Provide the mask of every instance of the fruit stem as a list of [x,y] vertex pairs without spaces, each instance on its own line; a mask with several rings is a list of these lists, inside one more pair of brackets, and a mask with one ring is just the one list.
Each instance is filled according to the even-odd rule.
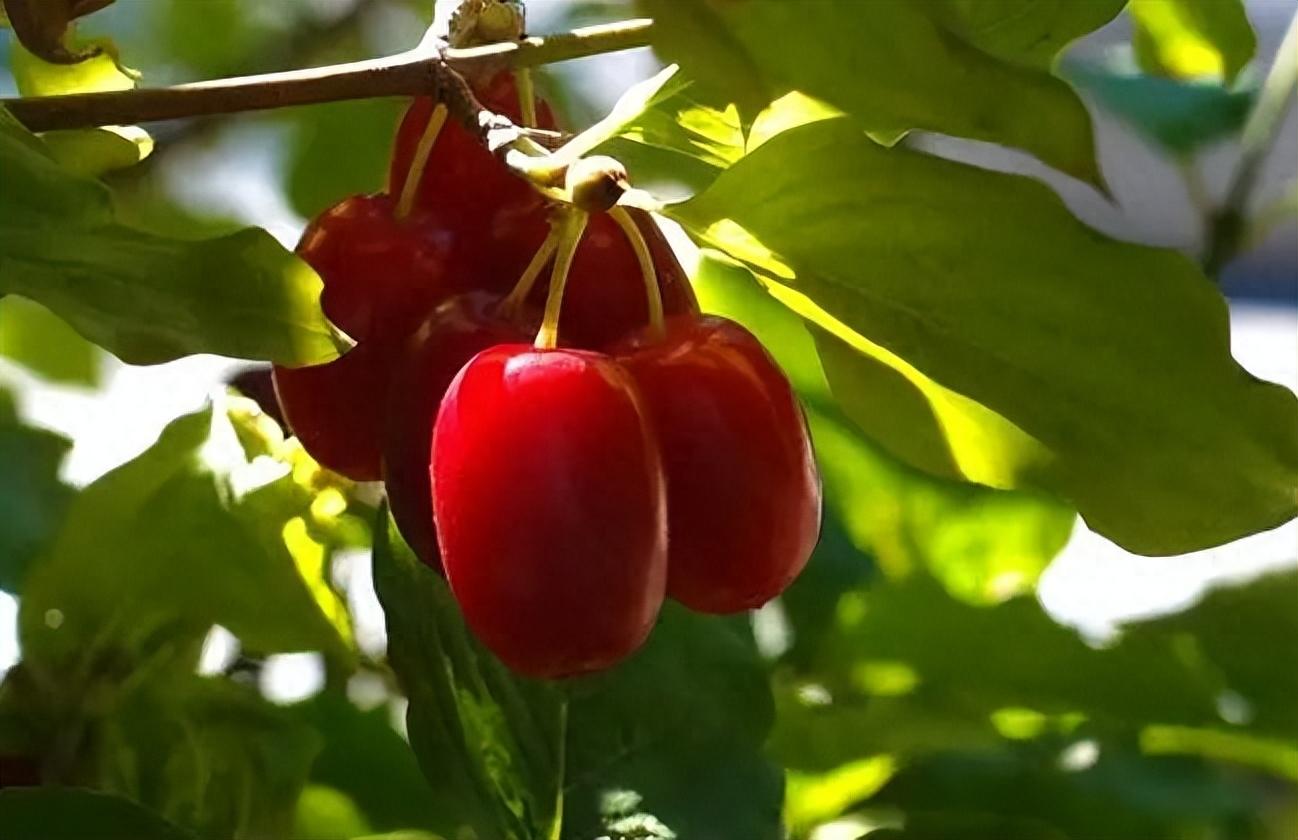
[[420,139],[405,178],[394,214],[398,221],[407,218],[413,209],[419,186],[437,138],[448,117],[448,110],[444,104],[438,103],[433,110],[426,127]]
[[665,335],[664,318],[661,292],[653,259],[646,240],[635,221],[625,207],[615,206],[608,211],[610,215],[623,231],[629,242],[639,264],[645,289],[648,316],[651,334],[656,339],[660,339]]
[[565,210],[558,227],[557,250],[541,327],[533,344],[538,349],[552,349],[557,346],[559,321],[564,291],[576,251],[588,220],[588,213],[577,208]]
[[501,310],[509,317],[516,316],[523,306],[543,268],[548,264],[557,247],[559,239],[558,225],[552,224],[549,232],[509,294],[501,303]]
[[536,127],[537,120],[535,96],[532,72],[527,68],[521,68],[515,72],[517,91],[519,98],[521,120],[524,127]]

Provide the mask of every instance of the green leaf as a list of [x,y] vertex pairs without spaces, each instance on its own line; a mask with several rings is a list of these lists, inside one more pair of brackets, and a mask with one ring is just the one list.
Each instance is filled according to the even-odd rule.
[[981,50],[1004,60],[1047,70],[1062,50],[1075,40],[1105,25],[1121,11],[1127,0],[972,0],[926,0],[925,5],[945,28]]
[[124,798],[104,793],[72,788],[11,788],[0,791],[0,833],[8,840],[118,840],[125,837],[134,840],[195,840],[195,836],[168,822],[158,815]]
[[[744,619],[701,617],[669,603],[645,648],[609,672],[559,685],[516,677],[472,637],[444,580],[416,560],[391,526],[375,545],[375,582],[387,616],[390,659],[409,696],[408,724],[411,744],[445,811],[439,831],[452,836],[458,826],[471,825],[482,837],[551,838],[554,797],[563,784],[563,837],[586,840],[627,819],[643,828],[660,822],[682,837],[710,836],[723,829],[752,840],[779,837],[780,772],[761,755],[761,745],[771,721],[769,689]],[[565,755],[559,763],[560,708],[567,695]]]
[[480,836],[524,840],[551,837],[550,826],[557,816],[561,697],[551,684],[516,677],[472,637],[443,578],[417,560],[389,519],[385,505],[375,526],[374,581],[385,614],[388,637],[388,656],[409,700],[407,721],[410,743],[433,790],[442,833],[454,836],[466,825]]
[[318,105],[288,111],[281,116],[291,124],[286,171],[288,197],[295,210],[309,218],[350,195],[373,193],[385,188],[392,139],[405,101],[397,99],[369,99]]
[[351,798],[336,789],[321,785],[308,785],[303,790],[297,803],[291,836],[297,840],[341,840],[345,838],[354,838],[372,834],[372,830]]
[[0,472],[0,564],[0,590],[18,594],[29,569],[54,536],[73,497],[73,491],[58,479],[59,467],[72,443],[55,433],[28,426],[19,421],[9,393],[0,388],[0,464],[5,465]]
[[296,364],[320,363],[337,357],[336,336],[319,307],[320,282],[312,270],[261,230],[246,230],[221,238],[189,241],[161,237],[126,227],[115,219],[110,194],[101,183],[65,172],[53,161],[43,143],[0,110],[0,166],[5,170],[6,186],[0,198],[0,291],[22,295],[50,308],[83,335],[129,363],[157,363],[197,352]]
[[1065,69],[1067,77],[1096,98],[1098,102],[1153,143],[1176,155],[1188,155],[1212,143],[1235,135],[1241,130],[1250,111],[1256,94],[1254,90],[1230,90],[1215,82],[1181,81],[1154,76],[1128,74],[1079,65]]
[[26,581],[20,608],[20,635],[26,663],[56,674],[106,650],[142,657],[161,649],[183,651],[187,642],[196,643],[213,623],[222,625],[259,653],[319,649],[345,662],[350,655],[340,629],[345,632],[345,610],[324,579],[323,549],[303,551],[303,543],[313,545],[305,524],[312,498],[295,485],[289,465],[264,458],[248,459],[224,410],[208,409],[173,421],[149,450],[87,486],[74,500],[51,547]]
[[[818,98],[852,115],[867,130],[892,136],[910,129],[921,129],[1022,148],[1062,171],[1102,188],[1096,161],[1090,119],[1081,102],[1067,84],[1033,65],[1036,54],[1025,37],[1066,38],[1081,34],[1078,20],[1092,22],[1103,14],[1079,16],[1053,34],[1048,12],[1011,27],[1006,41],[981,29],[988,21],[954,3],[921,3],[902,0],[825,0],[816,3],[722,2],[715,0],[641,0],[657,22],[653,38],[660,54],[738,105],[748,118],[790,89]],[[1016,43],[1028,51],[1014,64],[979,48],[979,41],[992,43],[999,55]],[[959,38],[959,32],[979,34],[973,43]],[[954,31],[943,24],[953,20],[960,24]],[[1102,3],[1106,14],[1113,2]]]
[[313,783],[338,792],[352,801],[373,831],[387,831],[402,828],[432,827],[437,824],[436,797],[422,775],[411,748],[393,726],[389,707],[385,704],[363,712],[338,692],[326,691],[290,708],[293,714],[316,730],[323,738],[323,747],[312,766],[310,779]]
[[[741,321],[769,348],[804,400],[823,481],[826,506],[836,511],[850,541],[873,556],[883,572],[891,577],[905,577],[924,568],[959,598],[975,603],[993,603],[1032,588],[1041,572],[1069,538],[1076,514],[1056,501],[1031,493],[999,491],[935,478],[903,465],[860,434],[832,397],[825,373],[833,371],[824,343],[812,339],[812,328],[763,289],[747,269],[720,261],[705,252],[693,281],[702,308]],[[907,415],[903,399],[896,400],[887,413],[901,423],[923,424],[924,418]],[[826,592],[808,593],[808,610],[822,610]],[[800,599],[806,586],[798,583],[786,598]],[[857,382],[853,394],[867,394],[866,383]]]
[[1256,50],[1256,39],[1242,0],[1132,0],[1128,6],[1134,24],[1133,41],[1140,66],[1148,73],[1179,79],[1210,78],[1230,83],[1253,57]]
[[[862,424],[890,450],[944,476],[1051,489],[1076,505],[1094,529],[1133,551],[1167,555],[1199,549],[1278,525],[1298,513],[1298,403],[1290,391],[1252,378],[1230,357],[1227,306],[1213,285],[1181,254],[1113,241],[1078,223],[1047,188],[1029,179],[990,172],[901,149],[884,149],[869,141],[847,120],[826,120],[781,133],[729,169],[703,194],[667,212],[698,237],[765,273],[786,303],[866,356],[890,364],[920,392],[904,403],[916,426],[888,429],[884,421]],[[852,415],[888,412],[899,402],[896,376],[882,389],[865,375],[835,393]],[[913,455],[944,441],[951,461],[946,465]],[[941,403],[954,394],[961,423],[948,423]],[[933,419],[923,423],[921,399],[932,406]],[[915,373],[941,387],[933,392]]]
[[90,386],[98,384],[101,374],[101,352],[71,329],[67,324],[40,305],[16,296],[0,298],[0,354],[17,362],[42,378],[54,382]]

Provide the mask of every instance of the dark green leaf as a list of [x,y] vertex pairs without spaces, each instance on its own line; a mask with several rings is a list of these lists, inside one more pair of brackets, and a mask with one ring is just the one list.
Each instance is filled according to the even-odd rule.
[[[563,806],[563,837],[588,840],[622,819],[657,820],[682,837],[707,837],[724,830],[754,840],[780,837],[781,774],[760,753],[771,718],[769,689],[744,619],[705,618],[668,603],[647,645],[623,664],[603,674],[566,683],[568,703]],[[471,636],[443,579],[417,561],[392,529],[375,547],[375,582],[387,616],[390,657],[410,699],[408,722],[412,745],[433,788],[447,799],[441,831],[450,834],[456,825],[472,825],[494,837],[549,838],[549,808],[559,785],[554,747],[559,739],[560,686],[515,677]]]
[[[895,388],[870,401],[878,377],[845,377],[836,394],[861,425],[904,458],[922,443],[946,442],[949,460],[939,473],[1001,486],[1047,486],[1075,504],[1095,529],[1133,551],[1171,554],[1202,548],[1278,525],[1298,513],[1298,402],[1290,391],[1252,378],[1231,358],[1226,304],[1212,284],[1181,254],[1113,241],[1080,224],[1040,183],[872,144],[847,120],[827,120],[779,134],[725,172],[706,193],[668,211],[701,238],[779,280],[771,287],[789,305],[863,354],[894,367],[920,394],[909,402],[916,422],[885,437],[868,413],[893,411]],[[933,419],[923,422],[920,398],[930,404]],[[936,470],[934,461],[912,456],[919,466]]]
[[0,493],[0,590],[19,593],[29,568],[57,532],[74,492],[57,478],[59,467],[71,444],[55,433],[24,425],[17,416],[10,395],[0,389]]
[[338,693],[327,691],[291,708],[294,715],[313,727],[323,737],[323,747],[311,770],[310,781],[337,791],[350,798],[374,832],[402,828],[434,827],[437,823],[436,797],[422,775],[411,748],[393,727],[388,706],[382,705],[364,712]]
[[83,335],[130,363],[156,363],[199,352],[299,364],[324,362],[338,355],[337,339],[319,307],[320,282],[313,271],[260,230],[246,230],[226,237],[194,241],[169,239],[129,228],[116,221],[109,192],[98,182],[66,172],[50,158],[42,142],[0,110],[0,162],[7,182],[0,200],[0,292],[13,292],[47,306]]
[[118,796],[74,788],[13,788],[0,791],[0,835],[7,840],[170,840],[195,840],[195,836],[168,822],[155,813]]
[[1230,90],[1215,82],[1179,81],[1155,76],[1125,74],[1081,65],[1066,69],[1067,77],[1095,97],[1101,105],[1123,120],[1147,139],[1173,154],[1186,155],[1212,143],[1235,135],[1242,129],[1255,97],[1254,90]]
[[315,732],[288,711],[270,704],[253,688],[221,678],[205,678],[188,674],[166,679],[151,675],[105,710],[85,709],[101,714],[93,744],[98,753],[99,785],[152,807],[174,822],[214,840],[236,837],[284,837],[289,835],[297,803],[320,742]]
[[1129,8],[1134,25],[1133,42],[1140,65],[1148,73],[1182,79],[1211,78],[1231,83],[1253,57],[1256,49],[1256,39],[1242,0],[1131,0]]
[[16,296],[7,296],[0,300],[0,354],[14,360],[44,379],[56,382],[92,386],[98,383],[102,368],[100,351],[72,330],[67,324],[40,305]]
[[385,506],[375,527],[374,581],[385,612],[390,659],[409,700],[407,719],[410,743],[433,790],[439,832],[454,836],[466,825],[483,837],[531,840],[549,839],[559,788],[557,747],[560,737],[560,695],[551,684],[518,678],[472,638],[444,579],[418,561],[389,520]]
[[175,420],[148,451],[90,484],[76,497],[50,550],[25,583],[20,613],[20,635],[28,664],[58,671],[105,647],[147,656],[161,642],[170,650],[199,639],[216,622],[226,627],[259,652],[322,650],[346,660],[348,654],[337,624],[346,622],[337,599],[322,578],[322,546],[314,557],[304,520],[311,501],[294,483],[288,465],[249,461],[224,410],[207,410]]
[[[851,114],[867,129],[889,135],[916,128],[1023,148],[1058,169],[1098,186],[1103,185],[1095,159],[1091,123],[1085,108],[1066,83],[1031,65],[1037,55],[1026,36],[1054,38],[1048,13],[1008,28],[1005,39],[981,29],[987,21],[954,5],[903,0],[821,0],[798,3],[704,0],[641,0],[656,21],[655,46],[666,59],[680,63],[686,72],[738,104],[748,118],[781,94],[794,90],[823,100]],[[1025,53],[1014,64],[978,48],[977,42],[991,43],[999,55],[1015,45]],[[1078,19],[1091,23],[1104,14],[1085,15],[1059,28],[1069,38],[1081,33]],[[975,43],[966,41],[943,24],[953,20]],[[1099,3],[1109,15],[1113,3]],[[992,12],[997,23],[1010,19]]]

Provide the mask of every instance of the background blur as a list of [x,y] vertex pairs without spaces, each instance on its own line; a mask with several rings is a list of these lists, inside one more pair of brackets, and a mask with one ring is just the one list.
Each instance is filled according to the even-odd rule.
[[[871,449],[849,467],[878,478],[878,490],[859,499],[860,517],[832,523],[826,541],[850,540],[870,561],[843,574],[851,581],[901,561],[880,546],[879,533],[904,533],[925,545],[913,550],[958,597],[936,627],[971,603],[988,607],[1020,593],[1034,593],[1049,616],[1096,644],[1106,643],[1128,622],[1186,608],[1217,583],[1248,581],[1267,571],[1298,570],[1298,523],[1193,556],[1152,559],[1132,556],[1077,524],[1063,548],[1043,571],[1037,533],[1005,536],[1014,523],[996,500],[968,504],[949,498]],[[404,102],[380,100],[303,108],[250,116],[150,125],[158,147],[143,164],[109,177],[125,209],[138,224],[168,229],[217,231],[250,224],[264,227],[291,247],[308,218],[348,194],[381,190],[392,131]],[[84,33],[114,37],[126,64],[141,71],[147,86],[308,66],[394,53],[415,46],[429,22],[429,0],[121,0],[81,25]],[[73,446],[60,471],[64,483],[79,488],[146,449],[171,419],[198,408],[245,364],[215,357],[197,357],[151,368],[127,367],[82,340],[37,305],[9,297],[0,301],[0,388],[13,394],[20,418],[68,437]],[[1081,218],[1112,236],[1199,253],[1203,234],[1200,204],[1219,200],[1236,158],[1235,143],[1225,139],[1184,155],[1171,155],[1103,105],[1095,84],[1080,85],[1093,113],[1103,171],[1113,191],[1113,201],[1012,151],[930,136],[908,140],[940,154],[1039,177],[1053,185]],[[1276,218],[1223,274],[1223,287],[1231,302],[1234,353],[1257,376],[1298,389],[1298,227],[1293,212],[1298,163],[1298,114],[1291,112],[1255,195],[1255,211]],[[541,83],[569,127],[583,127],[605,111],[625,87],[658,69],[652,54],[643,50],[547,68]],[[383,628],[363,552],[343,555],[334,570],[354,610],[358,643],[376,657],[383,651]],[[1124,16],[1073,47],[1064,60],[1065,76],[1134,67],[1129,55],[1130,26]],[[612,0],[528,0],[531,32],[541,33],[630,16],[628,5]],[[314,655],[272,656],[260,673],[266,695],[285,703],[315,693],[324,677]],[[1258,58],[1241,84],[1255,85],[1272,61],[1295,0],[1252,0],[1247,6],[1259,38]],[[776,655],[787,651],[798,605],[796,593],[786,611],[766,610],[755,618],[758,640]],[[1152,800],[1122,807],[1177,810],[1196,798],[1194,790],[1163,780],[1141,792]],[[0,592],[0,671],[16,662],[16,601]],[[1097,761],[1095,740],[1063,738],[1062,767],[1088,768]],[[1050,730],[1054,723],[1007,703],[1002,729]],[[206,645],[204,669],[228,668],[235,650],[219,630]],[[1292,791],[1278,789],[1270,802],[1286,814],[1274,826],[1298,826]],[[986,637],[973,637],[990,654],[1016,638],[986,624]],[[17,94],[7,69],[9,44],[0,40],[0,96]],[[1248,715],[1247,703],[1224,696],[1222,718]],[[1278,757],[1290,779],[1298,782],[1298,753]],[[698,254],[682,236],[675,237],[687,268]],[[906,680],[905,673],[874,670],[875,680]],[[1298,670],[1298,661],[1279,659],[1274,667]],[[821,577],[840,573],[818,559]],[[1292,638],[1276,649],[1282,657],[1295,646]],[[838,615],[851,608],[850,599],[838,601]],[[1013,774],[997,782],[1012,792]],[[892,774],[874,766],[880,784]],[[817,836],[834,837],[832,823]],[[1108,783],[1128,785],[1119,773]]]

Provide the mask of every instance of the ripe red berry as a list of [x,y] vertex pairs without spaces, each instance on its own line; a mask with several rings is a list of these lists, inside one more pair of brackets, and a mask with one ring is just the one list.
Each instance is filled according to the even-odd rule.
[[662,603],[666,573],[665,499],[658,452],[634,385],[625,371],[608,356],[580,350],[538,350],[526,345],[497,346],[479,354],[457,375],[443,401],[433,435],[432,475],[438,540],[448,580],[470,627],[505,663],[526,676],[556,678],[607,668],[627,656],[645,640]]
[[715,614],[755,608],[779,594],[803,568],[818,539],[821,513],[820,483],[803,413],[785,376],[753,335],[739,325],[721,317],[682,317],[668,321],[666,336],[658,340],[643,332],[621,346],[619,358],[637,382],[659,440],[668,487],[669,557],[668,594],[692,609]]
[[298,254],[319,273],[323,281],[322,306],[329,319],[355,340],[363,341],[382,333],[409,332],[435,303],[450,293],[449,278],[472,274],[471,267],[452,263],[469,257],[469,249],[458,248],[458,232],[439,214],[425,210],[400,221],[394,216],[395,202],[388,195],[351,196],[322,213],[307,226],[297,248]]
[[323,365],[297,368],[275,367],[273,374],[276,394],[285,420],[308,453],[324,466],[357,481],[379,480],[380,475],[383,410],[386,395],[388,356],[378,342],[357,345],[340,358]]
[[326,365],[294,369],[276,366],[274,376],[276,391],[286,421],[310,454],[327,467],[357,480],[377,480],[380,474],[380,438],[392,354],[425,313],[450,291],[447,278],[474,274],[466,263],[473,251],[457,246],[453,230],[436,215],[427,211],[403,220],[395,219],[393,202],[387,195],[352,196],[325,211],[307,227],[297,249],[300,256],[320,274],[323,284],[321,303],[327,317],[360,343],[344,357]]
[[[541,207],[541,197],[525,181],[515,176],[454,119],[448,119],[440,130],[420,179],[415,202],[417,207],[429,207],[453,201],[457,213],[468,225],[486,231],[511,224],[511,217],[520,212],[532,212]],[[394,195],[401,194],[417,149],[435,108],[430,98],[422,97],[413,101],[402,120],[397,133],[389,171],[388,190]],[[514,75],[505,70],[474,90],[484,107],[507,116],[516,123],[521,121],[519,97]],[[555,129],[553,114],[545,101],[539,98],[536,102],[537,128]]]
[[474,355],[494,345],[526,342],[536,330],[535,322],[514,324],[499,313],[500,296],[485,292],[476,292],[452,297],[436,308],[407,340],[394,369],[389,390],[383,446],[383,474],[392,514],[405,539],[425,563],[440,568],[433,515],[430,469],[433,427],[441,401],[454,377]]
[[[612,344],[647,325],[648,313],[645,288],[639,263],[625,233],[607,213],[590,216],[583,238],[574,258],[565,293],[559,332],[562,342],[567,345],[605,350]],[[633,209],[628,211],[645,239],[653,259],[665,317],[697,312],[697,304],[687,277],[661,232],[647,213]]]

